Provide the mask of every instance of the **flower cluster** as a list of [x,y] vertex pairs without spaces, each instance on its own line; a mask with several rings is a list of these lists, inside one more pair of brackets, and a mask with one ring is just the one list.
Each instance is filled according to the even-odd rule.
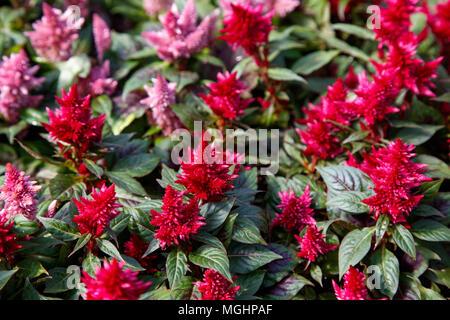
[[[233,283],[227,280],[226,278],[216,271],[211,269],[207,269],[203,276],[203,282],[195,282],[195,284],[198,288],[201,294],[201,300],[233,300],[237,292],[240,288],[240,286],[233,286]],[[236,279],[235,277],[233,281]]]
[[179,245],[180,241],[185,241],[193,235],[197,233],[199,228],[206,224],[201,220],[205,219],[199,215],[199,211],[198,201],[195,199],[191,199],[187,205],[183,200],[183,196],[186,192],[177,191],[170,186],[167,186],[163,200],[162,212],[160,213],[154,210],[151,210],[152,218],[151,224],[154,226],[159,228],[156,232],[155,237],[160,240],[160,245],[162,249],[173,244]]
[[101,65],[96,66],[92,68],[87,78],[79,78],[78,83],[78,89],[80,96],[85,96],[90,95],[93,97],[99,96],[103,94],[112,95],[114,92],[118,83],[113,78],[109,78],[110,72],[110,64],[109,60],[105,60]]
[[80,197],[80,200],[74,199],[73,200],[80,214],[73,217],[73,222],[77,224],[79,231],[83,234],[88,233],[92,235],[92,238],[96,238],[100,237],[112,219],[120,213],[115,209],[122,206],[116,203],[115,190],[115,186],[114,184],[107,188],[104,184],[100,189],[98,193],[95,189],[91,194],[92,200]]
[[33,24],[33,31],[24,32],[30,39],[32,45],[39,56],[43,57],[52,62],[68,60],[72,55],[71,51],[73,41],[78,38],[78,31],[84,22],[84,18],[81,18],[74,20],[72,16],[73,13],[71,9],[67,9],[63,14],[61,10],[52,7],[44,2],[43,5],[43,18]]
[[42,99],[42,95],[31,95],[30,91],[40,85],[45,81],[45,78],[36,78],[35,75],[39,70],[39,66],[30,67],[28,58],[25,51],[23,49],[17,54],[12,53],[8,59],[5,55],[0,63],[0,113],[8,122],[13,123],[17,122],[19,118],[19,111],[24,108],[34,108]]
[[153,267],[153,263],[157,256],[151,255],[144,256],[148,246],[148,244],[139,238],[138,234],[133,233],[132,238],[124,244],[125,250],[125,254],[137,260],[141,266],[151,273],[158,271]]
[[145,105],[151,109],[151,113],[153,120],[158,126],[162,128],[164,134],[168,136],[174,131],[179,128],[185,127],[178,117],[169,106],[176,103],[176,83],[172,82],[168,83],[159,73],[157,78],[152,80],[154,85],[152,87],[145,85],[144,87],[148,95],[148,97],[140,101],[140,103]]
[[194,53],[199,51],[209,45],[215,33],[217,18],[217,12],[213,12],[202,21],[198,26],[196,25],[197,17],[197,12],[194,0],[188,0],[182,13],[180,14],[175,3],[165,15],[160,16],[160,21],[163,27],[162,31],[153,31],[143,32],[142,35],[152,46],[156,47],[159,57],[164,60],[171,61],[181,58],[189,58]]
[[95,46],[97,51],[97,55],[98,61],[103,61],[105,51],[109,49],[111,45],[111,32],[108,26],[104,20],[97,14],[93,14],[93,34]]
[[145,10],[147,14],[151,16],[163,11],[167,9],[172,5],[173,1],[174,0],[143,0],[143,5]]
[[327,244],[324,240],[326,237],[326,235],[322,233],[320,228],[318,228],[314,225],[310,225],[306,230],[306,234],[302,237],[297,235],[294,235],[300,246],[301,251],[296,256],[300,258],[305,258],[312,262],[319,256],[319,252],[322,255],[337,248],[339,245],[333,245]]
[[365,283],[366,279],[365,275],[356,268],[351,265],[349,269],[343,276],[344,280],[344,286],[342,290],[333,279],[332,281],[333,286],[337,300],[369,300],[369,297],[367,287]]
[[14,222],[8,222],[8,218],[0,214],[0,260],[5,259],[10,265],[13,261],[15,252],[22,247],[18,242],[18,238],[16,234],[11,232],[12,227]]
[[6,166],[4,185],[0,187],[0,200],[4,200],[4,207],[0,212],[0,216],[7,220],[19,214],[21,214],[31,220],[35,219],[37,211],[37,203],[36,194],[42,187],[38,185],[37,186],[35,181],[31,181],[29,176],[25,176],[25,172],[18,171],[10,162]]
[[269,12],[274,11],[275,15],[280,17],[284,17],[288,14],[295,10],[300,4],[300,0],[219,0],[219,4],[221,8],[225,11],[225,15],[231,14],[232,10],[231,4],[248,5],[255,6],[261,4],[265,12]]
[[233,119],[242,114],[244,109],[246,109],[253,100],[254,99],[241,99],[241,95],[247,88],[242,82],[237,79],[237,72],[231,73],[227,72],[224,74],[218,73],[217,78],[217,83],[212,83],[207,86],[212,91],[207,95],[200,95],[206,103],[216,115],[225,119]]
[[363,200],[375,214],[377,220],[381,214],[389,214],[393,223],[401,223],[406,222],[405,215],[409,214],[413,208],[417,206],[424,195],[414,195],[411,190],[422,183],[431,179],[423,175],[425,171],[426,164],[420,164],[414,163],[409,160],[416,155],[412,152],[415,147],[407,144],[398,139],[384,148],[375,149],[374,146],[371,155],[363,154],[364,160],[361,164],[357,163],[353,156],[349,156],[349,160],[347,164],[358,168],[365,172],[372,180],[374,184],[373,190],[377,194],[367,199]]
[[137,277],[138,273],[137,271],[123,269],[125,262],[118,262],[115,258],[110,262],[104,261],[103,267],[96,267],[95,278],[84,271],[83,272],[82,282],[86,285],[86,292],[83,296],[85,300],[138,300],[141,295],[146,291],[151,284],[151,282],[147,282],[139,281]]

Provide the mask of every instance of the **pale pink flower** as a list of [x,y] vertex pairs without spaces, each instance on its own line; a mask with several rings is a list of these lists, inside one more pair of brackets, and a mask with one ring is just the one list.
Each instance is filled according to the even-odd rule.
[[172,5],[173,1],[174,0],[143,0],[143,3],[144,9],[148,15],[154,15],[163,11],[167,9]]
[[175,104],[176,100],[175,93],[176,83],[172,82],[169,83],[159,74],[156,79],[153,79],[154,86],[150,87],[146,85],[144,87],[148,94],[148,98],[141,100],[141,103],[151,109],[153,118],[157,125],[162,128],[165,135],[169,135],[178,128],[183,128],[184,126],[180,120],[170,107],[171,104]]
[[111,31],[106,23],[99,15],[94,13],[93,16],[93,33],[95,45],[97,52],[97,56],[99,61],[103,61],[104,52],[110,48],[111,44]]
[[96,66],[92,68],[88,77],[86,78],[79,78],[78,85],[78,89],[81,96],[85,96],[90,95],[94,97],[104,94],[109,95],[113,94],[117,85],[117,81],[112,78],[109,78],[110,72],[110,64],[109,60],[105,60],[102,65]]
[[36,107],[43,97],[40,95],[31,95],[29,91],[45,82],[45,78],[37,78],[33,76],[39,71],[39,66],[30,67],[28,58],[25,51],[22,49],[19,53],[15,54],[13,53],[8,59],[5,55],[0,63],[0,112],[7,121],[13,123],[18,121],[20,108],[31,108]]
[[203,20],[200,25],[196,26],[197,12],[194,0],[188,0],[181,15],[174,3],[171,8],[166,14],[159,16],[163,29],[159,31],[153,31],[143,32],[142,35],[149,43],[157,49],[158,55],[162,59],[171,62],[179,58],[189,58],[191,54],[197,52],[206,47],[210,44],[215,32],[216,24],[218,17],[218,12],[214,11]]
[[84,22],[84,18],[74,19],[72,9],[67,9],[63,14],[61,10],[54,8],[44,2],[43,5],[43,17],[32,25],[34,30],[23,33],[29,37],[33,47],[39,56],[43,57],[52,62],[60,61],[64,61],[71,57],[72,42],[78,38],[78,31]]
[[295,10],[300,4],[300,0],[219,0],[219,4],[221,8],[225,11],[225,16],[232,12],[231,4],[248,5],[256,6],[257,5],[262,4],[265,12],[269,12],[273,10],[276,16],[283,17]]
[[31,181],[29,176],[26,176],[24,171],[19,171],[9,162],[6,167],[4,185],[0,187],[0,200],[4,200],[4,206],[1,212],[1,216],[7,219],[19,214],[22,214],[29,219],[34,220],[37,212],[37,199],[35,198],[36,194],[42,187],[38,185],[35,185],[36,181]]

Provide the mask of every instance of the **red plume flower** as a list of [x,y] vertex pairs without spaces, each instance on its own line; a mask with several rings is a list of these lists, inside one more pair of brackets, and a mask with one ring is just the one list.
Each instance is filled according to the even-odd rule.
[[[198,288],[202,295],[201,300],[232,300],[241,286],[233,286],[233,283],[229,281],[223,276],[219,273],[211,269],[205,271],[203,278],[203,282],[196,282],[194,283]],[[235,280],[236,276],[232,279]]]
[[296,257],[305,258],[313,262],[319,256],[319,252],[322,255],[337,248],[339,245],[333,245],[327,244],[323,239],[327,236],[323,234],[322,235],[320,227],[319,229],[314,225],[309,225],[306,231],[306,234],[302,237],[294,235],[296,239],[299,243],[301,250]]
[[115,192],[115,186],[114,184],[107,188],[104,184],[100,189],[100,193],[95,190],[91,193],[93,201],[85,198],[80,198],[80,201],[73,198],[73,200],[80,214],[75,216],[72,221],[79,225],[78,226],[79,231],[83,234],[90,233],[93,238],[101,236],[105,229],[110,224],[108,223],[120,213],[115,209],[122,206],[116,203]]
[[[50,121],[50,124],[41,123],[49,133],[52,138],[73,146],[75,153],[75,157],[80,158],[88,149],[93,142],[100,142],[102,135],[102,130],[104,123],[104,114],[96,118],[91,119],[90,95],[84,98],[78,96],[76,83],[70,89],[68,95],[62,89],[62,98],[55,97],[60,107],[54,112],[47,107]],[[63,155],[67,158],[71,157],[69,150]],[[58,143],[62,151],[64,147],[62,143]]]
[[0,215],[0,260],[5,259],[10,265],[13,261],[15,252],[22,247],[22,246],[17,243],[18,239],[16,234],[11,232],[12,227],[14,222],[10,222],[8,225],[8,219],[4,215]]
[[118,262],[115,258],[110,262],[104,261],[103,267],[97,267],[96,270],[95,278],[92,277],[83,270],[83,275],[82,280],[86,287],[86,292],[84,296],[84,300],[138,300],[140,296],[144,293],[151,284],[151,282],[147,282],[139,281],[137,277],[138,271],[127,270],[123,269],[125,262]]
[[253,99],[241,99],[241,95],[247,88],[242,82],[237,79],[237,72],[231,73],[227,72],[224,74],[218,73],[217,78],[218,82],[207,85],[212,91],[207,95],[199,94],[216,115],[226,119],[233,119],[242,114],[244,109],[246,109]]
[[386,148],[375,149],[373,146],[371,155],[363,154],[364,160],[360,165],[357,165],[353,157],[349,160],[348,164],[357,167],[369,175],[369,177],[373,180],[375,195],[367,199],[363,200],[375,214],[376,220],[382,214],[389,214],[393,223],[406,222],[405,215],[409,214],[413,208],[417,206],[424,195],[412,195],[411,189],[417,187],[423,182],[432,180],[424,175],[426,164],[419,164],[411,162],[411,158],[416,155],[412,152],[416,146],[405,144],[399,138],[395,142],[391,142]]
[[201,226],[205,224],[205,223],[201,221],[205,219],[198,214],[199,212],[198,201],[195,199],[191,199],[188,204],[184,203],[183,198],[184,192],[177,191],[170,186],[167,186],[163,200],[162,212],[160,213],[154,210],[151,210],[152,219],[151,224],[159,228],[156,233],[155,237],[160,240],[161,249],[174,244],[179,245],[180,241],[184,241],[194,234],[196,234]]
[[148,272],[152,273],[158,270],[152,267],[153,262],[156,258],[156,256],[150,255],[143,257],[147,249],[148,244],[141,240],[137,234],[133,233],[132,238],[124,244],[125,250],[125,254],[137,260],[141,266],[147,270]]
[[344,281],[344,286],[342,290],[333,279],[332,281],[333,287],[335,291],[335,294],[338,300],[370,300],[365,282],[366,278],[363,272],[360,272],[356,267],[350,266],[349,270],[343,275]]
[[282,225],[289,232],[300,230],[306,225],[315,225],[316,223],[313,217],[314,213],[314,210],[310,208],[312,199],[310,196],[310,190],[309,183],[305,189],[304,194],[300,197],[296,197],[292,188],[289,192],[285,191],[280,192],[279,196],[282,204],[277,206],[282,209],[282,213],[277,215],[272,223],[272,227]]

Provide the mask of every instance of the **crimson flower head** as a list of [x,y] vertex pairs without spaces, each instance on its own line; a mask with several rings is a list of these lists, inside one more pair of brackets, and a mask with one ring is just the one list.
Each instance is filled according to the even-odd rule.
[[0,62],[0,113],[8,122],[13,123],[17,122],[19,118],[19,110],[25,108],[35,108],[42,99],[42,96],[38,95],[31,95],[30,91],[39,86],[45,81],[45,78],[37,78],[33,76],[39,71],[39,66],[30,67],[28,58],[26,54],[25,50],[21,49],[17,54],[12,53],[9,58],[4,56]]
[[207,95],[200,95],[206,103],[216,115],[226,119],[233,119],[242,114],[244,109],[246,109],[253,99],[241,99],[241,95],[247,88],[242,82],[237,79],[237,72],[231,73],[227,72],[224,74],[218,73],[217,78],[218,82],[207,85],[211,92]]
[[306,225],[315,225],[316,223],[315,219],[313,218],[314,210],[310,208],[312,200],[310,193],[309,183],[305,189],[304,194],[300,197],[296,197],[292,188],[288,191],[280,191],[279,196],[282,204],[277,206],[282,210],[282,214],[278,214],[272,223],[272,227],[282,225],[289,232],[300,230]]
[[342,290],[333,279],[332,281],[333,286],[337,300],[370,300],[366,284],[365,285],[366,278],[363,272],[360,272],[356,267],[350,266],[349,270],[343,275],[344,281],[344,286]]
[[141,240],[137,234],[133,233],[132,238],[124,244],[125,250],[125,254],[137,260],[141,266],[151,273],[158,271],[152,266],[153,262],[156,258],[156,256],[150,255],[143,257],[147,249],[148,244]]
[[13,261],[15,252],[23,246],[18,244],[18,239],[16,234],[11,232],[13,225],[13,221],[9,223],[7,218],[0,211],[0,260],[5,259],[10,265]]
[[393,223],[399,223],[406,222],[405,215],[409,214],[413,208],[417,206],[424,195],[414,195],[411,190],[426,181],[432,180],[422,174],[425,173],[427,165],[414,163],[410,160],[416,155],[412,152],[416,146],[405,144],[399,138],[395,141],[390,143],[387,147],[378,149],[372,148],[372,154],[363,154],[364,162],[358,165],[354,159],[350,158],[348,164],[357,167],[367,174],[373,180],[375,195],[362,201],[370,207],[371,212],[374,212],[376,220],[382,214],[389,214]]
[[231,14],[232,10],[231,4],[250,5],[254,6],[259,4],[263,5],[263,10],[266,12],[274,11],[275,15],[283,17],[290,13],[300,5],[300,0],[219,0],[219,4],[221,8],[225,11],[225,15]]
[[203,278],[203,282],[196,282],[194,283],[198,288],[202,295],[201,300],[232,300],[241,286],[233,286],[233,283],[227,280],[226,278],[216,271],[211,269],[205,271]]
[[[62,98],[55,97],[60,107],[54,112],[47,107],[50,121],[50,124],[42,123],[46,130],[50,133],[50,137],[54,139],[70,145],[74,148],[76,156],[81,157],[88,149],[93,142],[100,142],[102,135],[102,131],[105,116],[104,114],[96,118],[91,118],[90,96],[83,98],[79,97],[76,83],[70,89],[68,95],[62,89]],[[63,155],[67,158],[70,158],[70,151],[68,151]],[[64,148],[63,144],[59,143],[61,150]]]
[[300,246],[301,251],[297,255],[296,257],[305,258],[313,262],[320,254],[324,254],[337,248],[339,245],[333,245],[327,244],[323,239],[327,236],[322,233],[320,227],[319,229],[314,225],[309,225],[303,238],[297,235],[294,235]]
[[167,186],[163,200],[162,212],[160,213],[154,210],[151,210],[152,219],[151,224],[159,228],[156,232],[155,237],[160,240],[161,249],[174,244],[179,245],[180,241],[185,241],[193,235],[197,233],[200,227],[206,224],[201,220],[205,219],[198,214],[200,210],[196,199],[191,199],[186,205],[183,199],[184,192],[177,191],[170,186]]
[[31,181],[29,176],[25,176],[25,172],[18,171],[11,163],[7,163],[6,168],[4,185],[0,187],[0,200],[4,200],[4,207],[0,213],[0,216],[8,220],[18,214],[22,214],[29,219],[34,220],[37,212],[37,203],[36,194],[42,187],[38,185],[37,186],[35,181]]
[[95,279],[83,270],[82,282],[86,285],[86,292],[84,296],[84,300],[138,300],[140,296],[144,293],[151,284],[150,282],[139,281],[137,277],[139,271],[134,271],[127,269],[123,269],[125,262],[118,262],[115,258],[110,262],[105,260],[102,267],[96,267]]
[[32,25],[34,30],[25,32],[23,33],[29,37],[33,47],[39,56],[43,57],[52,62],[63,61],[69,59],[71,56],[72,43],[78,38],[78,31],[81,27],[85,18],[73,19],[73,13],[71,9],[67,9],[63,14],[61,10],[52,7],[44,2],[42,7],[43,11],[43,17]]
[[111,220],[115,218],[120,213],[115,209],[122,206],[116,203],[115,190],[115,186],[114,184],[107,188],[104,184],[100,189],[98,193],[95,189],[91,194],[92,200],[81,197],[79,201],[73,198],[73,200],[78,210],[79,214],[73,218],[73,222],[77,224],[79,231],[83,234],[90,233],[94,239],[101,236],[105,229],[109,224]]
[[436,11],[435,14],[430,13],[426,0],[424,2],[425,13],[427,14],[427,22],[430,26],[434,34],[441,43],[448,45],[450,41],[450,1],[443,1],[437,4],[435,8]]
[[245,50],[247,54],[254,57],[259,62],[259,48],[267,44],[270,31],[273,29],[271,19],[274,13],[273,11],[263,15],[262,10],[263,8],[261,4],[254,7],[247,5],[246,6],[231,4],[232,12],[226,16],[223,22],[225,27],[220,31],[223,35],[219,37],[230,44],[235,50],[239,45]]

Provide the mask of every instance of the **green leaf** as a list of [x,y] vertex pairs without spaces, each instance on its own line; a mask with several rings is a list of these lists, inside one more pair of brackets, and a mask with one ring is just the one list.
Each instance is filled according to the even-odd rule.
[[450,241],[450,229],[438,222],[433,220],[421,220],[411,225],[411,230],[413,235],[422,240],[436,242],[442,241],[446,242]]
[[49,187],[50,194],[53,199],[64,201],[70,200],[78,195],[80,195],[86,190],[86,186],[81,180],[77,180],[75,175],[69,174],[60,174],[50,180],[48,185]]
[[18,276],[24,278],[28,278],[32,279],[38,277],[42,275],[48,275],[48,272],[39,261],[36,260],[31,258],[31,259],[22,260],[22,261],[17,264],[17,266],[19,270]]
[[400,130],[395,138],[400,138],[403,142],[407,142],[409,144],[413,144],[417,146],[422,144],[429,140],[437,131],[444,127],[441,125],[437,125],[417,124],[413,127],[405,127]]
[[322,283],[322,271],[319,265],[315,264],[312,264],[311,267],[310,274],[311,272],[311,277],[319,283],[321,287],[323,286]]
[[239,275],[234,284],[241,287],[237,293],[238,296],[251,296],[255,295],[261,286],[264,278],[265,272],[264,270],[256,270],[248,274],[243,275]]
[[94,276],[96,271],[96,268],[101,266],[101,263],[99,258],[94,255],[90,252],[84,260],[83,259],[82,266],[83,270],[91,276]]
[[91,69],[91,65],[90,60],[88,56],[84,54],[81,55],[73,56],[66,61],[60,62],[55,63],[60,72],[58,80],[57,92],[59,92],[63,89],[67,89],[74,84],[78,76],[84,78],[86,78],[89,74]]
[[144,189],[140,183],[135,179],[126,173],[120,172],[116,172],[112,171],[110,172],[106,172],[106,174],[114,184],[123,189],[132,193],[144,196],[146,195],[146,193]]
[[159,163],[160,157],[156,155],[152,154],[144,153],[146,154],[140,154],[128,156],[121,159],[116,163],[112,169],[112,171],[118,172],[125,173],[133,177],[142,177],[147,175],[153,171]]
[[82,234],[81,237],[79,237],[77,242],[74,248],[71,253],[70,253],[68,257],[72,256],[72,255],[80,249],[84,247],[89,241],[90,240],[92,235],[89,233],[85,233],[87,234]]
[[250,244],[266,244],[265,240],[262,237],[258,228],[250,219],[243,217],[239,215],[236,220],[234,226],[232,234],[232,240],[243,243]]
[[181,248],[177,248],[172,250],[168,256],[166,262],[166,272],[170,287],[171,288],[185,275],[188,269],[187,258]]
[[229,269],[230,267],[229,261],[227,255],[220,249],[216,247],[208,245],[204,245],[193,252],[191,252],[189,256],[189,260],[193,263],[201,267],[206,268],[212,269],[218,272],[231,282],[232,282],[231,274]]
[[434,100],[440,102],[445,102],[450,103],[450,92],[446,92],[448,93],[445,93],[438,97],[433,98],[432,100]]
[[30,220],[22,215],[23,214],[19,214],[15,216],[14,217],[14,223],[12,227],[12,232],[16,234],[19,237],[24,237],[30,235],[34,233],[40,229],[40,225],[38,222]]
[[177,176],[177,172],[163,164],[162,166],[162,170],[161,174],[162,178],[157,180],[161,187],[165,189],[169,185],[173,188],[178,191],[182,191],[187,190],[181,185],[174,182],[179,178],[175,177]]
[[173,287],[171,287],[171,296],[176,300],[190,300],[191,295],[193,290],[195,280],[197,280],[193,277],[189,276],[183,276],[179,281],[175,283]]
[[206,244],[214,246],[220,249],[226,253],[226,250],[224,246],[220,240],[216,237],[208,233],[204,232],[198,232],[198,233],[194,235],[193,239],[197,241],[199,241]]
[[353,266],[363,259],[370,250],[371,240],[373,234],[375,230],[374,226],[369,228],[365,228],[361,230],[356,229],[348,233],[344,238],[341,243],[339,247],[339,278],[341,279],[344,274],[349,268],[351,265]]
[[372,31],[353,24],[337,23],[330,26],[335,30],[337,30],[354,35],[363,39],[371,40],[375,40],[375,33]]
[[3,288],[6,284],[11,278],[18,270],[19,269],[15,269],[11,270],[7,270],[9,271],[1,270],[0,273],[0,290],[4,289]]
[[413,161],[416,163],[423,163],[428,164],[425,175],[432,178],[437,179],[443,178],[450,179],[450,168],[448,164],[441,160],[431,155],[422,154],[414,157]]
[[360,59],[366,62],[370,62],[370,57],[364,52],[358,48],[350,45],[346,43],[346,42],[336,38],[331,37],[327,35],[321,35],[322,39],[327,43],[327,45],[331,47],[339,50],[352,56]]
[[336,208],[348,212],[356,214],[369,212],[369,207],[361,201],[369,197],[370,191],[366,192],[352,191],[349,192],[343,192],[339,195],[336,195],[327,200],[327,208]]
[[296,61],[292,68],[296,72],[304,75],[308,75],[326,65],[334,58],[339,54],[339,50],[333,50],[329,51],[317,51],[309,54],[303,57]]
[[225,199],[219,202],[213,202],[207,203],[202,206],[200,210],[200,215],[206,218],[206,225],[202,226],[201,230],[205,230],[206,231],[211,232],[219,228],[225,221],[230,211],[234,204],[235,199]]
[[231,272],[243,274],[251,272],[275,260],[284,258],[281,255],[277,254],[268,248],[262,245],[255,244],[251,245],[247,244],[234,244],[230,246],[229,253],[230,260]]
[[224,223],[223,231],[221,239],[223,240],[223,244],[227,249],[230,244],[232,239],[232,234],[235,221],[238,215],[239,214],[230,214],[227,218]]
[[283,280],[272,288],[270,290],[266,298],[270,299],[279,300],[288,300],[294,298],[298,293],[305,285],[309,285],[313,286],[313,284],[307,279],[297,274],[293,274]]
[[416,249],[414,240],[413,236],[408,229],[406,229],[403,225],[399,224],[395,224],[394,227],[393,235],[393,239],[398,246],[413,259],[415,260],[416,258]]
[[380,282],[381,285],[380,292],[392,299],[396,292],[398,288],[400,271],[399,268],[399,263],[397,259],[394,254],[385,248],[380,248],[372,255],[371,260],[372,265],[377,266],[380,273]]
[[103,169],[99,166],[93,161],[89,159],[84,159],[83,162],[86,166],[87,169],[99,179],[101,179],[101,178],[103,174]]
[[440,187],[443,182],[443,178],[438,180],[432,181],[422,183],[419,188],[419,192],[424,196],[421,201],[423,203],[429,203],[433,201],[438,192]]
[[112,244],[109,240],[103,239],[96,239],[98,246],[101,251],[109,256],[113,257],[120,261],[124,261],[124,260],[117,248],[115,247],[113,243]]
[[388,228],[389,224],[390,221],[388,216],[385,214],[381,214],[377,221],[376,226],[376,232],[375,230],[376,238],[376,246],[378,246],[378,245],[384,236],[384,235]]
[[292,70],[283,68],[271,68],[269,69],[268,70],[268,75],[270,79],[281,81],[296,81],[301,82],[306,84],[307,83],[305,79],[294,72]]
[[66,223],[60,220],[57,220],[52,218],[38,217],[39,220],[43,225],[48,232],[56,239],[63,241],[71,241],[76,239],[80,237],[80,234],[76,230],[72,228]]

